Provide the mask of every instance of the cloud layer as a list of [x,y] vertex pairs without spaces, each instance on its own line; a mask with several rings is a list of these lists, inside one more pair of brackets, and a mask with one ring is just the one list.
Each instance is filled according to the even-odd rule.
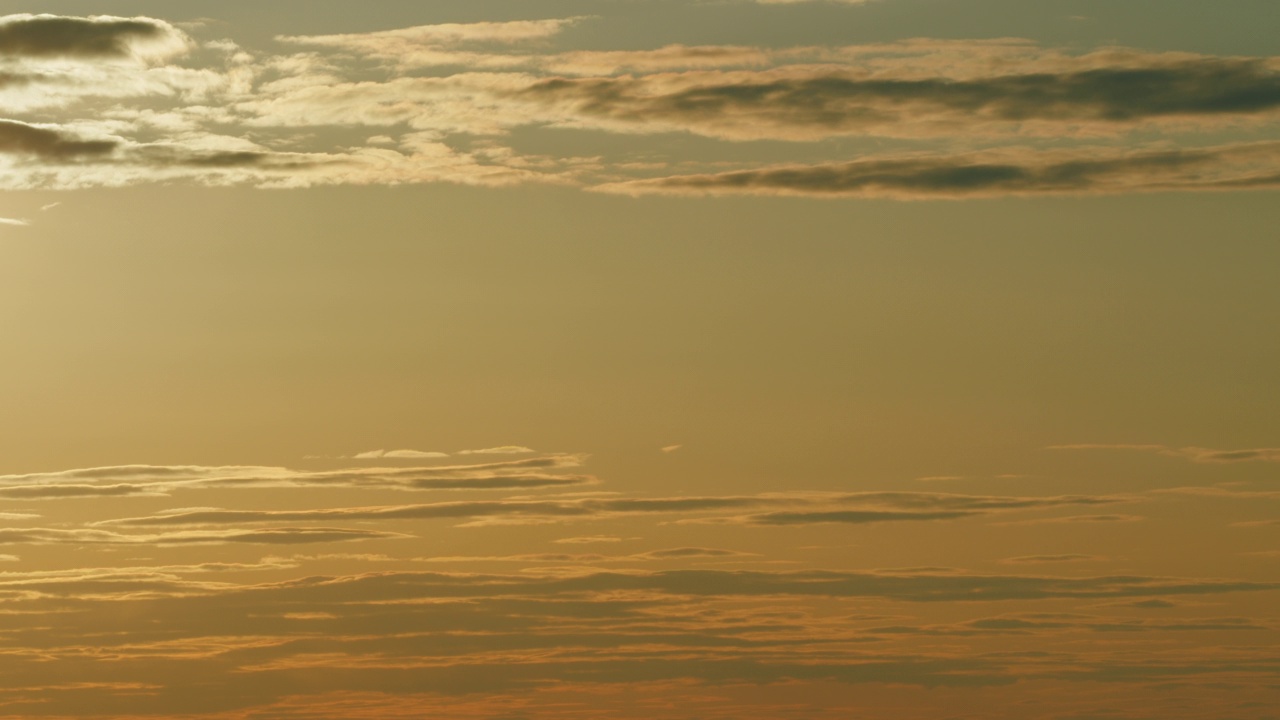
[[[773,48],[736,45],[678,45],[626,50],[573,47],[574,35],[595,20],[579,17],[439,24],[357,33],[277,36],[269,47],[248,50],[231,40],[195,40],[162,19],[14,15],[0,18],[0,54],[12,63],[0,96],[14,115],[0,124],[0,183],[9,188],[71,188],[179,181],[276,187],[443,182],[501,186],[545,182],[633,194],[782,194],[818,197],[965,198],[1036,194],[1272,189],[1280,176],[1280,154],[1269,140],[1280,117],[1280,63],[1272,57],[1231,57],[1107,48],[1073,53],[1015,39],[959,41],[921,39],[851,46]],[[776,141],[823,148],[838,140],[862,138],[888,143],[819,164],[758,162],[751,141]],[[733,142],[740,159],[716,164],[663,152],[660,134],[696,136],[709,146]],[[554,155],[521,152],[510,138],[518,131],[569,138]],[[574,154],[574,137],[616,136],[635,150]],[[920,151],[940,139],[964,139],[969,151],[953,154]],[[1236,137],[1234,142],[1209,146],[1183,139],[1210,131]]]
[[[580,472],[584,455],[538,455],[510,446],[483,450],[503,459],[466,464],[413,452],[413,467],[300,470],[269,466],[125,465],[0,476],[0,501],[39,500],[40,514],[7,513],[0,544],[14,549],[0,575],[0,630],[7,642],[0,698],[27,713],[33,702],[53,716],[376,716],[429,705],[489,717],[505,706],[564,691],[580,699],[625,688],[639,696],[626,702],[592,700],[591,717],[652,717],[655,696],[695,708],[703,694],[752,687],[757,700],[718,700],[725,713],[786,712],[773,703],[790,692],[832,698],[812,704],[816,718],[849,711],[850,685],[861,699],[886,687],[948,689],[972,701],[985,689],[1058,683],[1063,697],[1086,695],[1103,682],[1135,692],[1159,678],[1204,694],[1205,708],[1229,691],[1247,694],[1280,671],[1267,643],[1277,621],[1261,608],[1280,585],[1267,579],[1145,572],[1087,552],[1028,552],[1010,558],[1005,548],[1082,545],[1128,516],[1080,511],[1135,503],[1150,510],[1226,492],[1259,501],[1272,494],[1214,486],[1135,495],[997,495],[885,490],[649,495],[613,491]],[[966,533],[1002,534],[985,567],[879,567],[865,562],[902,544],[925,543],[930,557],[950,558],[952,539]],[[358,501],[447,489],[450,499],[375,505]],[[592,523],[628,534],[564,534],[570,523]],[[562,703],[526,708],[530,717],[563,718]],[[813,538],[862,542],[829,554]],[[170,503],[192,495],[226,507],[191,507]],[[716,545],[688,541],[714,533]]]

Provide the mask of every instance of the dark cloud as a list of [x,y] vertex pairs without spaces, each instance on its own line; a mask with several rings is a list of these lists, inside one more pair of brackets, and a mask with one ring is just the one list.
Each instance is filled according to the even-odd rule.
[[1193,449],[1187,451],[1201,450],[1197,453],[1192,451],[1193,459],[1205,462],[1219,462],[1228,463],[1232,462],[1263,461],[1276,462],[1280,461],[1280,448],[1264,448],[1260,449],[1228,451]]
[[109,154],[118,147],[118,142],[107,140],[84,140],[60,131],[10,120],[0,120],[0,153],[32,156],[48,161],[65,161],[92,158],[101,158]]
[[118,58],[131,57],[138,43],[148,41],[181,40],[181,35],[168,23],[147,18],[67,17],[48,15],[17,15],[0,18],[0,57],[65,58]]
[[342,161],[308,156],[302,154],[256,151],[197,152],[177,147],[149,146],[136,149],[126,158],[131,163],[153,167],[169,167],[174,166],[213,170],[250,169],[298,172],[334,165],[341,165]]
[[37,485],[0,487],[0,498],[15,500],[36,500],[87,497],[109,497],[159,495],[163,494],[148,486],[131,484],[92,485],[84,484],[65,484],[61,485]]
[[975,129],[983,123],[1063,122],[1129,123],[1152,118],[1248,115],[1280,108],[1280,76],[1266,60],[1201,57],[1174,62],[1149,57],[1140,65],[987,76],[967,79],[944,77],[864,77],[847,71],[815,70],[765,71],[757,73],[688,73],[680,77],[550,78],[519,91],[521,97],[570,107],[576,114],[640,126],[670,126],[710,135],[753,135],[796,139],[873,131],[896,133],[893,124],[956,123]]
[[[1229,187],[1280,187],[1280,178],[1256,174],[1257,161],[1276,157],[1278,148],[1269,142],[1252,148],[1258,154],[1250,159],[1247,146],[1230,146],[1206,149],[1149,151],[1124,154],[1076,152],[1072,158],[1059,153],[1014,153],[959,156],[925,156],[804,166],[785,166],[711,174],[678,176],[605,185],[598,189],[619,193],[714,194],[745,193],[846,197],[947,198],[1042,194],[1136,192],[1225,189]],[[1259,459],[1249,454],[1222,460]]]

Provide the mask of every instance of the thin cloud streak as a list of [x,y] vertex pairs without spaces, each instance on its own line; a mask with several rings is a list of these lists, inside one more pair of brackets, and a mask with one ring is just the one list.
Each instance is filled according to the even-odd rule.
[[[1261,462],[1280,462],[1280,448],[1260,448],[1237,450],[1222,450],[1190,446],[1180,448],[1154,444],[1071,444],[1050,446],[1049,450],[1121,450],[1147,452],[1173,457],[1182,458],[1201,463],[1232,463],[1256,461]],[[1280,183],[1280,177],[1276,177],[1275,182]]]
[[1255,143],[1186,150],[1135,152],[1100,151],[991,153],[967,155],[919,156],[815,165],[799,165],[631,181],[598,186],[593,190],[626,195],[769,195],[841,198],[950,199],[1029,195],[1111,194],[1141,192],[1238,190],[1280,187],[1280,143]]
[[322,527],[279,527],[249,530],[201,531],[182,531],[144,535],[124,534],[94,529],[22,528],[0,528],[0,545],[22,544],[37,545],[152,545],[167,546],[239,543],[285,545],[336,542],[407,537],[403,534],[378,531]]
[[[393,506],[351,507],[302,510],[242,510],[220,509],[175,510],[157,515],[97,521],[97,526],[170,526],[235,524],[265,522],[459,519],[471,521],[469,525],[538,523],[595,520],[631,515],[668,514],[703,514],[701,521],[769,526],[833,523],[860,524],[884,522],[960,519],[989,513],[1054,507],[1109,504],[1132,501],[1120,496],[1005,497],[903,492],[872,492],[868,493],[778,493],[749,496],[717,496],[649,498],[588,497],[575,499],[507,499],[491,501],[462,501]],[[759,508],[810,508],[739,516],[705,515]]]
[[487,463],[389,468],[359,468],[323,471],[301,471],[280,467],[240,466],[158,466],[138,465],[80,469],[58,472],[0,476],[0,497],[18,500],[36,500],[74,497],[170,494],[179,490],[229,488],[267,488],[314,487],[384,489],[408,491],[457,490],[504,490],[562,488],[595,484],[597,480],[590,476],[557,472],[582,465],[582,457],[574,455],[556,455]]

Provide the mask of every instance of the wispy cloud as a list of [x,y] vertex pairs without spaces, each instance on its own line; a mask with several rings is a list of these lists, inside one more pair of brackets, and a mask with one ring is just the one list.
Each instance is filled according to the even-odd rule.
[[719,548],[695,547],[680,547],[622,555],[555,553],[540,553],[499,556],[443,556],[415,558],[414,562],[437,563],[555,563],[596,564],[677,561],[759,557],[755,554]]
[[1080,554],[1051,554],[1049,555],[1032,555],[1007,558],[999,562],[1007,564],[1044,564],[1067,563],[1104,560],[1105,558],[1096,555]]
[[314,487],[384,489],[411,491],[449,490],[506,490],[572,487],[596,483],[593,477],[561,472],[581,465],[582,458],[574,455],[556,455],[478,464],[388,468],[360,468],[320,471],[301,471],[280,467],[246,466],[159,466],[137,465],[81,469],[47,473],[0,476],[0,498],[37,500],[70,497],[168,494],[184,489]]
[[248,530],[210,530],[170,532],[146,535],[140,534],[125,534],[95,529],[21,528],[0,528],[0,545],[19,544],[46,545],[158,545],[163,546],[240,543],[288,545],[406,537],[401,534],[380,531],[322,527],[279,527]]
[[458,455],[505,455],[533,453],[537,451],[527,447],[514,445],[508,445],[494,447],[459,451]]
[[593,536],[583,536],[563,538],[553,541],[558,544],[586,544],[609,543],[616,543],[620,542],[624,539],[616,536],[602,535],[597,535]]
[[1060,450],[1119,450],[1147,452],[1204,463],[1231,463],[1257,461],[1266,462],[1280,462],[1280,448],[1259,448],[1235,450],[1224,450],[1196,447],[1173,447],[1155,444],[1070,444],[1051,446],[1047,449]]
[[425,451],[408,449],[390,450],[383,450],[382,449],[358,453],[352,456],[352,459],[366,460],[371,459],[425,459],[446,458],[450,456],[446,453],[433,451]]
[[1082,524],[1105,523],[1122,523],[1137,522],[1145,520],[1144,516],[1129,514],[1089,514],[1087,515],[1076,515],[1049,517],[1015,521],[1010,521],[1006,524]]
[[866,524],[888,522],[952,520],[975,516],[982,513],[978,511],[949,510],[945,511],[887,511],[865,510],[831,510],[829,511],[791,512],[773,512],[733,518],[733,521],[747,524],[784,526],[789,525],[833,524]]
[[920,156],[855,161],[841,164],[794,165],[710,174],[675,176],[600,185],[595,190],[622,194],[715,195],[743,194],[830,197],[887,197],[901,199],[960,198],[1047,194],[1100,194],[1280,187],[1280,143],[1261,143],[1186,150],[1127,152],[1094,149],[1065,152],[1021,151],[964,155]]
[[[1008,497],[899,492],[870,492],[866,493],[774,493],[751,496],[696,496],[651,498],[589,497],[554,499],[504,499],[488,501],[455,501],[408,505],[288,510],[241,510],[219,509],[176,510],[149,516],[98,521],[97,525],[146,526],[179,526],[294,521],[330,521],[462,519],[474,525],[536,523],[596,520],[629,515],[699,515],[697,521],[772,526],[836,523],[850,524],[959,519],[993,512],[1126,502],[1132,499],[1119,496]],[[768,509],[772,511],[745,515],[725,514],[746,509]]]

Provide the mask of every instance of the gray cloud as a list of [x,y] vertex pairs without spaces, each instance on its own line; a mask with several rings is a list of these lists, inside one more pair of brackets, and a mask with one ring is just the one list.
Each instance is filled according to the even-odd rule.
[[947,156],[918,156],[895,159],[871,159],[835,164],[788,166],[622,182],[598,186],[597,190],[627,194],[764,194],[828,197],[889,197],[901,199],[953,198],[1045,194],[1083,194],[1280,187],[1280,177],[1261,163],[1280,162],[1280,146],[1276,142],[1189,150],[1167,150],[1123,153],[1100,151],[994,153]]
[[[549,52],[535,43],[552,37],[576,19],[435,25],[356,34],[279,37],[316,48],[312,54],[255,58],[229,41],[217,43],[223,59],[201,67],[119,62],[119,58],[171,58],[191,44],[184,34],[162,21],[145,18],[81,18],[21,15],[0,19],[10,53],[24,53],[23,67],[0,75],[0,92],[15,111],[57,109],[67,129],[32,125],[0,128],[0,151],[14,158],[4,186],[15,189],[96,187],[179,181],[269,187],[446,182],[493,186],[533,182],[572,185],[628,194],[756,193],[821,196],[910,198],[1268,188],[1280,186],[1280,151],[1265,146],[1129,151],[1081,149],[1079,138],[1160,123],[1156,130],[1173,132],[1271,121],[1280,109],[1280,74],[1276,58],[1236,58],[1107,49],[1081,55],[1043,48],[1018,40],[960,41],[919,40],[845,47],[761,48],[730,46],[671,46],[649,50]],[[518,128],[550,127],[617,133],[687,132],[722,140],[814,141],[840,136],[967,137],[995,147],[1013,137],[1055,141],[1056,150],[1035,154],[1024,148],[982,151],[968,156],[897,156],[653,178],[647,176],[709,167],[674,157],[633,164],[606,157],[526,156],[493,140]],[[280,133],[290,127],[331,127],[285,145]],[[168,108],[132,109],[125,98],[170,98]],[[85,100],[116,97],[120,104],[104,117]],[[80,58],[74,73],[38,57]],[[414,75],[416,66],[462,70]]]
[[867,76],[850,71],[833,71],[826,67],[752,73],[690,73],[674,80],[669,77],[550,78],[519,91],[520,97],[567,107],[576,115],[641,127],[678,128],[712,136],[803,139],[849,134],[894,134],[927,131],[929,124],[963,126],[972,131],[984,123],[1022,123],[1026,122],[1122,124],[1157,118],[1251,115],[1280,108],[1280,76],[1268,60],[1201,57],[1176,61],[1153,57],[1134,65],[966,78]]
[[123,484],[98,485],[80,484],[11,486],[0,487],[0,498],[16,500],[39,500],[84,497],[152,496],[165,494],[148,485]]
[[169,23],[151,18],[75,17],[24,14],[0,17],[0,56],[16,57],[98,59],[131,57],[151,46],[183,47],[186,43],[185,36]]
[[61,131],[10,120],[0,120],[0,153],[31,156],[48,161],[64,161],[95,157],[99,158],[108,155],[118,147],[118,143],[110,140],[83,140]]

